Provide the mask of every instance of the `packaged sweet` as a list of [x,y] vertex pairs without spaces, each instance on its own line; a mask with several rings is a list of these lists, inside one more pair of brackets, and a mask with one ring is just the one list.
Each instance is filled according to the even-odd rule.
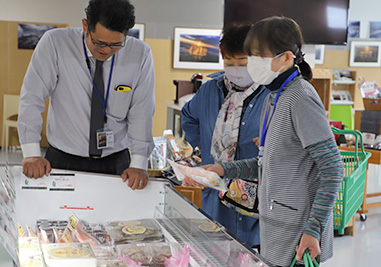
[[45,262],[48,267],[69,267],[97,267],[97,261],[91,247],[89,243],[61,243],[59,244],[43,244],[42,247]]
[[[134,265],[129,265],[129,264],[122,260],[98,260],[97,263],[97,267],[129,267]],[[138,266],[140,265],[135,265]]]
[[117,254],[114,247],[110,246],[95,246],[97,247],[93,247],[93,251],[97,260],[114,260],[117,258]]
[[160,241],[164,239],[164,237],[160,227],[155,220],[151,219],[142,219],[140,220],[118,221],[106,223],[106,229],[114,243],[115,244],[119,244],[139,242],[145,242]]
[[18,237],[27,237],[27,235],[23,228],[19,223],[18,225]]
[[75,215],[71,215],[69,218],[69,227],[72,232],[79,242],[84,243],[88,243],[92,246],[99,246],[100,244],[100,242],[94,237],[82,229],[82,226],[79,220]]
[[167,153],[167,139],[164,137],[154,137],[154,148],[149,159],[150,161],[150,165],[151,169],[161,169],[165,168],[167,163],[166,159]]
[[37,237],[36,233],[35,233],[31,227],[27,225],[28,235],[30,237]]
[[219,175],[214,172],[206,170],[200,167],[190,167],[175,163],[174,161],[168,160],[174,171],[178,180],[183,181],[185,177],[188,177],[201,184],[204,186],[213,188],[219,190],[223,191],[227,191],[228,190],[223,180]]
[[34,255],[38,255],[42,254],[42,252],[39,240],[37,237],[19,237],[18,239],[18,243],[19,257],[29,256]]
[[44,267],[46,266],[42,254],[38,254],[40,255],[31,255],[23,257],[24,256],[19,257],[19,259],[20,267],[31,267],[29,266],[38,267]]
[[166,243],[145,243],[125,244],[116,246],[118,256],[130,259],[138,263],[140,263],[144,266],[164,266],[165,259],[171,257],[171,251],[170,246]]
[[163,134],[164,136],[167,140],[169,146],[169,150],[172,157],[175,161],[181,160],[182,159],[186,157],[184,152],[179,146],[176,142],[175,138],[173,134],[172,130],[165,130]]

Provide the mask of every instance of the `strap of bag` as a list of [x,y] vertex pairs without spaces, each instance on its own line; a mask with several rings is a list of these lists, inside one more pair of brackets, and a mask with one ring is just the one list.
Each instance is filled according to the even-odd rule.
[[[319,265],[317,261],[315,260],[317,259],[312,260],[308,251],[309,250],[306,250],[303,255],[303,259],[304,261],[305,267],[319,267]],[[291,267],[293,267],[295,265],[296,261],[296,254],[290,266]]]

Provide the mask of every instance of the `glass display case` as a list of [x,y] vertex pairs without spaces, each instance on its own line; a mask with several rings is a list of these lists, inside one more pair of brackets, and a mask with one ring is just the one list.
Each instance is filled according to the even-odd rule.
[[255,251],[248,249],[226,231],[224,227],[212,221],[200,211],[197,207],[175,190],[167,180],[150,178],[150,182],[144,190],[132,190],[117,176],[65,171],[59,170],[53,170],[51,175],[43,180],[32,180],[25,177],[21,172],[21,166],[14,166],[9,169],[5,166],[0,166],[0,175],[1,179],[0,188],[1,214],[0,245],[0,265],[9,262],[17,265],[17,224],[34,226],[37,219],[58,220],[64,220],[74,213],[78,218],[95,223],[103,223],[116,220],[134,220],[152,218],[159,224],[167,242],[174,242],[182,246],[188,245],[190,257],[190,266],[243,266],[246,262],[253,266],[266,266]]

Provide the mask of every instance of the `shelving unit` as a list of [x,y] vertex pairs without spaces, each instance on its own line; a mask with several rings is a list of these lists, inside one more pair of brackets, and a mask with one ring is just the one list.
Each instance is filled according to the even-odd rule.
[[357,75],[356,71],[351,71],[351,77],[346,79],[338,80],[332,80],[331,113],[329,119],[337,121],[341,121],[345,125],[347,129],[354,129],[354,117],[353,110],[357,96],[356,97],[357,79]]
[[325,107],[326,113],[328,117],[330,113],[330,104],[332,85],[332,71],[329,69],[312,69],[313,74],[313,78],[311,82],[311,83],[315,88],[321,99]]

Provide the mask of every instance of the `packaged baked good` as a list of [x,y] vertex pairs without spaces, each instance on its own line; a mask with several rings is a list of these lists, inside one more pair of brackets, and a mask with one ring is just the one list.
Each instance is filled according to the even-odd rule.
[[98,260],[97,263],[97,267],[127,267],[130,265],[127,265],[124,261],[120,260]]
[[144,266],[164,266],[165,259],[172,257],[170,246],[166,243],[161,242],[159,243],[145,243],[125,244],[116,246],[118,256],[131,259],[136,262],[140,263]]
[[173,159],[173,160],[177,161],[182,159],[186,157],[184,152],[179,146],[176,142],[175,138],[173,134],[172,130],[165,130],[163,136],[167,139],[169,150],[170,153]]
[[151,170],[152,169],[162,169],[166,167],[167,163],[166,159],[167,155],[167,139],[164,137],[155,137],[153,138],[155,147],[154,148],[151,154],[149,160]]
[[106,223],[106,229],[110,236],[114,244],[118,244],[140,242],[146,242],[159,241],[164,239],[164,237],[160,227],[155,220],[151,219],[143,219],[139,220],[119,221],[110,222]]
[[97,247],[93,247],[93,251],[98,261],[101,260],[116,260],[117,258],[117,254],[114,247],[110,246],[95,246]]
[[180,164],[170,160],[168,160],[174,171],[178,180],[183,181],[186,176],[201,184],[204,186],[213,188],[224,192],[228,190],[223,180],[219,175],[214,172],[206,170],[200,167],[191,167]]

